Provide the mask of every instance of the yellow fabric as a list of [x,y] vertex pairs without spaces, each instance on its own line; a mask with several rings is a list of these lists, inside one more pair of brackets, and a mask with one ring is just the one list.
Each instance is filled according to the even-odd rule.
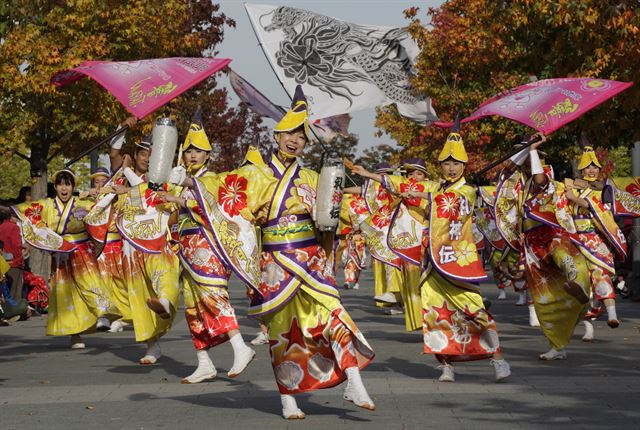
[[405,315],[405,321],[406,331],[414,331],[422,328],[422,303],[420,290],[421,268],[404,260],[402,266],[402,273],[403,281],[400,285],[400,289],[404,305]]
[[256,146],[251,145],[247,150],[242,165],[251,164],[258,166],[264,166],[266,165],[261,154]]
[[[376,297],[390,291],[396,296],[396,301],[401,302],[400,290],[403,283],[402,271],[399,269],[384,263],[373,258],[374,284],[374,290]],[[389,307],[389,305],[381,302],[376,302],[376,307]]]
[[440,162],[444,161],[449,158],[452,158],[457,161],[464,163],[468,163],[468,155],[467,155],[463,140],[460,134],[456,132],[451,132],[448,136],[446,140],[445,144],[439,155],[438,160]]
[[190,146],[192,146],[203,151],[210,152],[212,148],[205,131],[202,125],[195,123],[191,123],[187,134],[184,142],[182,146],[182,152],[186,151]]
[[49,303],[49,313],[47,321],[47,335],[57,336],[77,334],[94,327],[98,317],[109,315],[116,313],[110,301],[110,295],[101,277],[92,246],[87,240],[85,226],[82,220],[93,203],[73,197],[65,205],[58,199],[46,199],[23,203],[15,207],[24,218],[23,222],[35,226],[48,228],[66,239],[80,242],[76,251],[69,253],[54,253],[52,258]]
[[[169,330],[174,319],[179,302],[179,262],[177,256],[167,249],[159,254],[146,253],[135,249],[130,243],[124,242],[124,258],[123,265],[136,341],[141,343],[161,336]],[[165,298],[171,303],[171,319],[162,319],[147,306],[147,300],[152,297]]]
[[298,101],[294,107],[288,110],[285,116],[278,122],[274,128],[274,132],[288,132],[294,130],[300,126],[304,126],[304,132],[310,142],[311,138],[310,129],[306,104],[304,101]]
[[547,242],[547,255],[541,261],[526,247],[528,269],[526,273],[528,289],[533,299],[536,313],[540,321],[543,332],[552,347],[559,350],[569,344],[575,327],[583,318],[587,310],[590,291],[590,276],[586,260],[580,252],[570,241],[569,237],[563,236]]
[[105,285],[106,290],[109,292],[112,303],[117,309],[123,321],[131,322],[131,308],[129,302],[128,290],[125,283],[123,267],[122,241],[113,243],[107,243],[97,260],[100,275]]
[[69,254],[55,253],[52,259],[52,275],[50,280],[51,290],[49,296],[49,302],[46,334],[52,336],[61,336],[81,333],[94,327],[98,317],[106,316],[113,313],[110,297],[106,291],[94,256],[88,249],[84,247]]
[[[585,147],[585,149],[581,156],[580,160],[578,164],[578,170],[582,170],[589,166],[589,165],[593,164],[599,168],[602,168],[602,166],[598,159],[596,154],[592,147]],[[588,180],[587,178],[584,179]]]
[[10,269],[10,266],[1,254],[0,257],[0,273],[3,277]]

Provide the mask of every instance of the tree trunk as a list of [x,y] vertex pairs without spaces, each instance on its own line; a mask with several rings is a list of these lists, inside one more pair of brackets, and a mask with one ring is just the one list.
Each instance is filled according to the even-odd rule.
[[[47,166],[47,161],[48,145],[43,145],[38,148],[34,144],[30,159],[31,173],[33,184],[31,190],[32,199],[36,200],[47,198],[47,185],[48,181]],[[30,267],[32,272],[43,277],[48,281],[50,274],[50,255],[46,252],[32,247],[30,254]]]

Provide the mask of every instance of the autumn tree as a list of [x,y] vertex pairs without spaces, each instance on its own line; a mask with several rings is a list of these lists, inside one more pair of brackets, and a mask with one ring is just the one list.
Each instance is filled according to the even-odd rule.
[[[128,114],[118,102],[94,82],[86,79],[60,89],[50,85],[50,78],[56,72],[74,67],[86,60],[113,60],[120,61],[179,56],[216,55],[216,47],[222,40],[226,29],[235,26],[235,22],[220,11],[219,5],[207,0],[133,0],[125,3],[111,0],[69,0],[65,1],[37,0],[7,0],[0,7],[0,161],[3,184],[12,182],[10,165],[15,162],[14,154],[21,154],[28,163],[28,169],[23,168],[17,177],[24,182],[27,170],[34,179],[33,198],[45,196],[50,161],[54,161],[56,155],[72,157],[93,142],[110,133]],[[222,117],[214,126],[221,141],[230,142],[244,133],[242,122],[258,124],[259,120],[250,117],[246,109],[229,109],[225,91],[216,90],[216,78],[212,76],[197,93],[188,92],[171,105],[179,112],[184,99],[197,98],[199,103],[206,103],[210,117]],[[131,132],[134,141],[150,129],[153,119],[151,115]],[[16,190],[23,182],[16,184]]]
[[[562,77],[593,77],[637,82],[640,74],[637,64],[640,42],[640,11],[635,1],[602,2],[597,0],[526,0],[515,2],[503,0],[449,0],[437,8],[428,9],[425,16],[417,7],[404,12],[410,22],[409,30],[421,49],[413,84],[417,91],[433,98],[435,108],[443,120],[451,121],[459,109],[466,116],[477,108],[482,101],[507,89],[527,83],[534,76],[538,79]],[[640,88],[633,87],[556,132],[544,149],[553,157],[571,158],[579,151],[576,144],[580,131],[585,131],[595,145],[607,148],[629,147],[632,141],[640,139],[640,130],[634,127],[639,118]],[[470,157],[469,170],[476,170],[510,148],[520,135],[534,131],[504,118],[491,118],[464,125],[462,130]],[[419,154],[433,162],[449,130],[434,127],[422,128],[400,117],[394,108],[386,108],[378,112],[376,125],[402,145],[403,154]]]

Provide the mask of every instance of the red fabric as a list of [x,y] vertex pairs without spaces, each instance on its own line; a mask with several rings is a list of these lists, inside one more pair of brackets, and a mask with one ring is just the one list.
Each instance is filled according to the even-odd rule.
[[4,251],[13,254],[13,258],[9,263],[11,268],[22,268],[24,264],[24,261],[22,253],[22,239],[19,227],[12,221],[6,220],[0,224],[0,239],[4,244]]

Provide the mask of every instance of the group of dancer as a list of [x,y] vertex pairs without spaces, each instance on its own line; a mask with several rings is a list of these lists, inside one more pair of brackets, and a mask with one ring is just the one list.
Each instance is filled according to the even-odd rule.
[[[578,165],[584,181],[555,183],[551,169],[543,164],[537,150],[545,138],[518,153],[503,170],[495,187],[475,187],[463,178],[468,158],[457,123],[447,138],[439,157],[440,179],[434,179],[424,160],[412,159],[402,164],[404,176],[385,163],[371,173],[361,166],[348,165],[354,174],[364,177],[363,186],[346,188],[337,234],[332,248],[315,226],[318,173],[301,166],[299,158],[311,140],[306,99],[298,87],[290,110],[273,130],[277,149],[265,158],[252,146],[237,170],[213,173],[206,168],[212,148],[197,112],[180,149],[179,163],[159,190],[146,180],[152,139],[139,141],[132,157],[123,154],[124,137],[113,140],[110,155],[113,174],[104,168],[92,174],[94,189],[75,197],[76,175],[68,168],[52,175],[57,197],[14,206],[21,220],[24,238],[32,245],[52,253],[51,293],[46,334],[71,337],[71,348],[85,348],[80,334],[93,330],[120,331],[125,324],[132,324],[136,340],[148,345],[140,364],[154,364],[161,357],[159,338],[170,330],[183,291],[185,317],[195,346],[198,366],[182,383],[197,383],[215,378],[217,372],[207,350],[229,340],[235,355],[228,377],[238,376],[254,358],[256,352],[245,344],[226,288],[232,272],[246,284],[249,301],[248,314],[263,325],[285,419],[305,418],[294,397],[298,393],[332,387],[347,381],[342,398],[370,411],[376,408],[362,381],[360,371],[372,361],[375,353],[344,307],[334,277],[338,265],[345,264],[346,288],[358,288],[367,249],[373,260],[376,302],[391,313],[404,312],[406,331],[422,330],[423,352],[434,355],[442,368],[441,382],[455,381],[453,362],[490,358],[498,382],[512,373],[502,354],[497,327],[480,294],[479,283],[487,279],[478,243],[494,247],[493,272],[501,282],[511,281],[532,300],[532,309],[552,347],[540,359],[560,359],[577,323],[584,318],[592,295],[592,316],[606,308],[609,326],[618,327],[611,276],[614,271],[614,250],[623,254],[627,247],[610,211],[631,217],[639,213],[637,202],[611,184],[599,182],[600,163],[589,148]],[[523,167],[528,156],[531,172]]]

